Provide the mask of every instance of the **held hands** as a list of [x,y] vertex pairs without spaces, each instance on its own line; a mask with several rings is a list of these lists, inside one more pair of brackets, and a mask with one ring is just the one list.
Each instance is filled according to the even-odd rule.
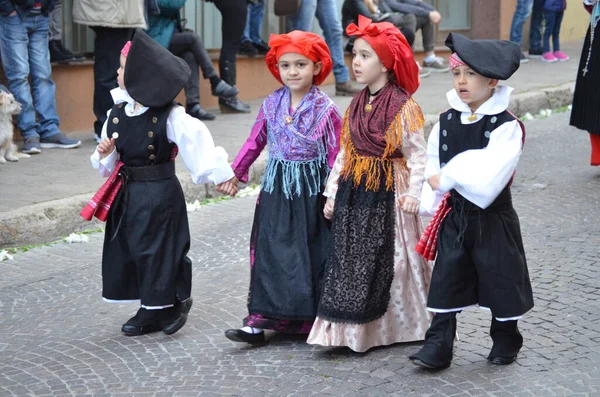
[[334,207],[335,203],[335,199],[328,197],[325,204],[323,212],[324,212],[324,217],[330,221],[333,217]]
[[442,21],[442,17],[440,13],[437,11],[431,11],[429,14],[429,19],[432,24],[438,24]]
[[238,179],[234,176],[229,180],[218,185],[217,185],[216,189],[218,193],[229,195],[233,197],[237,194],[238,190],[238,183],[239,183]]
[[98,153],[100,154],[102,158],[106,157],[107,156],[111,153],[112,153],[115,148],[115,140],[112,138],[106,138],[100,142],[97,148]]
[[427,179],[428,184],[429,184],[434,191],[438,189],[440,184],[440,175],[442,174],[436,174],[438,175],[434,175]]
[[399,202],[401,206],[402,211],[408,214],[409,215],[415,215],[418,213],[419,209],[419,202],[415,197],[409,196],[404,196],[399,199]]

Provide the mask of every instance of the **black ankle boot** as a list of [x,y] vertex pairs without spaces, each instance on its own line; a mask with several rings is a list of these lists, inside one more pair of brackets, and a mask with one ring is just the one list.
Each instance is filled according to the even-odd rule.
[[415,365],[429,369],[442,369],[449,366],[453,357],[453,343],[456,332],[456,313],[436,313],[429,328],[426,333],[425,343],[419,352],[408,357]]
[[186,108],[186,113],[187,113],[191,116],[196,118],[200,120],[213,120],[217,117],[215,115],[210,113],[205,110],[198,104],[195,104],[191,105],[187,105]]
[[213,96],[227,98],[236,96],[239,92],[238,88],[230,85],[223,80],[221,80],[216,86],[212,87],[211,92]]
[[162,330],[165,334],[170,335],[174,334],[182,328],[185,324],[187,320],[189,312],[193,303],[193,299],[191,297],[183,302],[177,301],[174,307],[166,309],[161,310],[161,315],[160,322]]
[[222,113],[250,113],[251,111],[249,105],[245,104],[239,100],[237,96],[229,98],[219,98],[219,106]]
[[487,359],[494,364],[501,365],[507,365],[514,362],[523,344],[523,338],[518,329],[517,322],[516,320],[510,321],[499,321],[494,318],[493,317],[490,329],[490,335],[493,341],[493,346]]
[[72,53],[70,54],[67,52],[63,51],[61,43],[59,40],[50,40],[49,44],[50,62],[64,63],[75,62],[75,58]]
[[136,336],[143,335],[148,333],[160,331],[161,329],[159,318],[160,310],[148,310],[144,308],[140,308],[134,317],[130,318],[122,327],[122,332],[127,336]]

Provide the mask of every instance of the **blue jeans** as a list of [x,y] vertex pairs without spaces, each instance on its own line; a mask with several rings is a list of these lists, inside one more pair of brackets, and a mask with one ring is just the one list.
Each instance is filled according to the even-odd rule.
[[543,42],[543,52],[550,52],[550,38],[552,35],[553,47],[553,52],[560,51],[560,43],[559,39],[560,29],[564,13],[565,12],[551,12],[545,11],[544,15],[546,23],[545,28]]
[[529,50],[542,50],[542,26],[544,19],[544,12],[543,10],[544,0],[534,0],[533,9],[531,17],[530,32],[530,37]]
[[261,33],[263,21],[265,13],[265,8],[264,1],[261,1],[257,3],[249,3],[247,7],[247,16],[245,28],[242,40],[242,42],[250,41],[256,44],[260,44],[262,41]]
[[335,78],[336,84],[344,83],[350,80],[349,72],[347,67],[344,62],[344,58],[342,40],[343,31],[337,7],[336,0],[302,0],[298,12],[293,16],[289,20],[291,30],[311,31],[314,18],[316,17],[322,30],[326,42],[330,50],[333,64],[333,71]]
[[[0,16],[0,53],[5,74],[8,81],[8,87],[22,107],[22,111],[18,116],[18,126],[24,138],[38,137],[46,138],[59,133],[59,119],[56,111],[55,94],[55,85],[51,78],[51,70],[48,43],[49,18],[42,15],[28,16],[22,21],[18,15],[12,16]],[[33,90],[30,89],[29,77],[31,77],[31,83]],[[39,124],[36,120],[36,110],[38,116]]]
[[525,22],[531,14],[533,6],[533,0],[518,0],[516,10],[513,17],[511,26],[510,35],[510,41],[511,41],[520,45],[522,40],[523,26]]

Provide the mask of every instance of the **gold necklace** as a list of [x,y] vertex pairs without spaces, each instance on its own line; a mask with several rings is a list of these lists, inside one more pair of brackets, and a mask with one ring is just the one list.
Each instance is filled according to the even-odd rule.
[[364,110],[368,113],[372,111],[373,107],[371,104],[371,103],[375,97],[373,96],[369,96],[369,100],[367,104],[365,105]]
[[468,118],[469,121],[473,121],[472,122],[477,120],[477,118],[476,114],[472,111],[470,116]]

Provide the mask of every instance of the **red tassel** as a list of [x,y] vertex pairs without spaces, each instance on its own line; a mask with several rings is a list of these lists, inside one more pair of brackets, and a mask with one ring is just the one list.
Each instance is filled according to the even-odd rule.
[[427,260],[434,260],[437,253],[437,242],[440,228],[443,220],[447,215],[451,208],[448,203],[450,194],[448,192],[443,198],[437,210],[428,225],[415,248],[416,252],[422,256]]

